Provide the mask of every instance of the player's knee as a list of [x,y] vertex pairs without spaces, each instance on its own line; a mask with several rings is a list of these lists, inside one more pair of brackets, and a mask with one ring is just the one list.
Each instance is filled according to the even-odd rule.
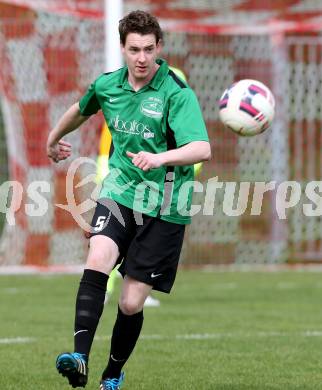
[[130,298],[121,298],[119,302],[119,305],[122,312],[126,315],[133,315],[141,311],[142,311],[143,308],[141,304]]
[[107,237],[98,235],[91,237],[89,250],[86,263],[86,268],[92,269],[109,274],[113,268],[117,260],[119,255],[119,251],[117,246],[114,241]]
[[86,263],[86,268],[95,270],[109,274],[113,268],[115,262],[112,258],[105,254],[105,255],[98,253],[93,253],[88,256]]

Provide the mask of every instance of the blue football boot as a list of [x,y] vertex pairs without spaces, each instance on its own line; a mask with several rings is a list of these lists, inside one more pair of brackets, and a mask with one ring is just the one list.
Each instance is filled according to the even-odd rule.
[[119,378],[109,378],[105,380],[102,380],[100,384],[100,390],[120,390],[125,376],[123,371]]
[[70,385],[74,388],[79,387],[85,387],[87,383],[88,377],[88,366],[87,359],[86,355],[77,353],[63,353],[58,356],[56,362],[56,367],[58,371],[63,377],[67,377]]

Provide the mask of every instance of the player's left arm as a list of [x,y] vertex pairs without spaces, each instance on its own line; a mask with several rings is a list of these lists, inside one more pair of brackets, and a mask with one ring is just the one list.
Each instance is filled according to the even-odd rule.
[[132,163],[139,168],[145,171],[155,168],[159,168],[161,166],[192,165],[199,162],[211,160],[211,148],[209,142],[205,141],[193,141],[179,148],[156,154],[151,153],[149,152],[141,151],[138,153],[134,153],[127,151],[128,157],[132,158]]

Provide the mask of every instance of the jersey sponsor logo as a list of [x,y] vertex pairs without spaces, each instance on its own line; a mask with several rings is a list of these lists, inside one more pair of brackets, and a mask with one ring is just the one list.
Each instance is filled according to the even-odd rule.
[[113,118],[111,122],[113,126],[116,131],[122,132],[134,135],[141,135],[144,139],[154,138],[154,134],[148,126],[136,120],[129,121],[129,120],[122,120],[118,114],[115,118]]
[[141,105],[140,109],[143,114],[149,117],[159,119],[157,118],[162,118],[163,114],[163,102],[159,99],[154,97],[150,97],[142,102]]
[[112,102],[119,100],[119,98],[110,98],[109,101]]

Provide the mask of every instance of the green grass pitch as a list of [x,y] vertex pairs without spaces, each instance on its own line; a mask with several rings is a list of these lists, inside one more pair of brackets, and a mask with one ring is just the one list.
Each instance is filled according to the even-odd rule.
[[[288,390],[322,389],[322,274],[318,272],[210,272],[180,270],[172,295],[156,294],[161,300],[161,308],[146,308],[142,337],[125,369],[126,375],[124,390],[258,390],[269,389]],[[0,276],[1,303],[0,308],[0,390],[60,390],[69,389],[66,379],[56,374],[55,359],[58,353],[72,349],[73,335],[74,300],[79,281],[79,275],[42,275],[38,276]],[[93,346],[90,362],[90,377],[87,389],[98,389],[99,378],[106,361],[110,336],[117,309],[116,293],[105,309]]]

